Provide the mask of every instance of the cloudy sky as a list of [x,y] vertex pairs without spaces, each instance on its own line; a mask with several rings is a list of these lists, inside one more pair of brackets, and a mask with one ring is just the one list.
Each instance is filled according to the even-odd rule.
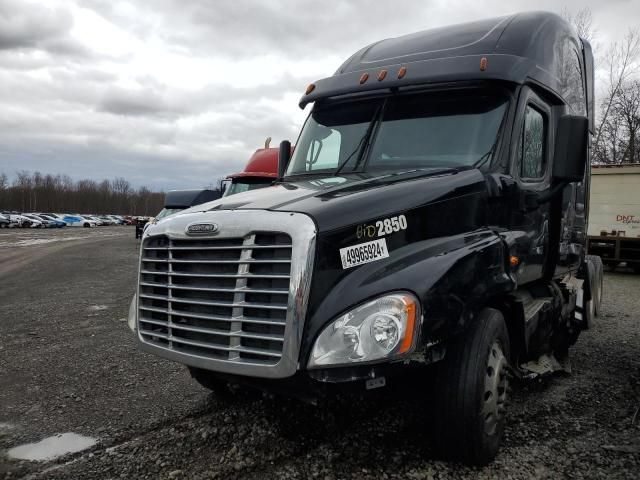
[[201,187],[221,176],[239,170],[267,136],[273,136],[273,147],[282,139],[294,139],[308,112],[298,109],[297,102],[308,82],[331,75],[352,52],[373,41],[442,25],[507,14],[532,8],[576,12],[586,4],[592,11],[598,46],[619,39],[629,27],[640,26],[640,0],[391,0],[278,0],[40,0],[0,0],[0,171],[13,176],[17,170],[70,174],[74,178],[111,178],[123,175],[136,186],[145,185],[160,189]]

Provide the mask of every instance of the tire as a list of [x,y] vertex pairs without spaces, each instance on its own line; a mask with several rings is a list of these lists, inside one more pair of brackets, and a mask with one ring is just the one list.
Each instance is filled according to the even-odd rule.
[[83,228],[90,228],[90,224],[88,223],[84,223],[83,226]]
[[435,397],[434,440],[434,447],[445,458],[471,465],[486,465],[494,459],[498,451],[504,432],[505,419],[504,415],[508,392],[510,343],[507,328],[502,314],[496,309],[484,309],[477,318],[474,324],[449,347],[437,376]]
[[[586,255],[585,260],[593,265],[593,282],[591,283],[592,289],[593,313],[593,317],[599,316],[601,312],[601,308],[603,293],[604,266],[600,257],[593,255]],[[591,270],[589,270],[589,271],[591,275]]]

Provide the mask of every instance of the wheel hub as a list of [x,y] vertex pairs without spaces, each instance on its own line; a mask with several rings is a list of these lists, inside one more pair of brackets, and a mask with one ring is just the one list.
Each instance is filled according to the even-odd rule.
[[489,351],[484,386],[482,416],[484,420],[484,427],[486,435],[494,435],[499,424],[503,420],[506,403],[508,384],[508,363],[500,345],[498,342],[494,342]]

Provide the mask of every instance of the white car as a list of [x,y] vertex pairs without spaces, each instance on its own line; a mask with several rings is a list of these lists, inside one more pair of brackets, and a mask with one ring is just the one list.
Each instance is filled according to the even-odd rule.
[[85,218],[96,223],[97,226],[101,226],[105,225],[105,222],[99,218],[95,216],[91,215],[81,215]]
[[73,214],[75,215],[64,215],[63,220],[67,225],[71,227],[83,227],[88,228],[97,226],[96,222],[90,219],[83,216]]
[[8,216],[11,221],[16,223],[16,227],[17,226],[24,228],[30,227],[31,228],[40,228],[44,226],[42,221],[35,220],[23,215],[19,214],[9,214]]
[[31,227],[32,228],[45,228],[51,226],[49,222],[37,217],[36,215],[32,214],[24,214],[21,216],[27,217],[32,222]]

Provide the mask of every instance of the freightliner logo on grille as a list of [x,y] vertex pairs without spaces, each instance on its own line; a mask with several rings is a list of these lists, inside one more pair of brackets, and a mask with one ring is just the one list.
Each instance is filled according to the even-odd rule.
[[190,234],[200,234],[213,233],[217,232],[219,228],[217,224],[213,223],[194,223],[187,226],[186,232]]

